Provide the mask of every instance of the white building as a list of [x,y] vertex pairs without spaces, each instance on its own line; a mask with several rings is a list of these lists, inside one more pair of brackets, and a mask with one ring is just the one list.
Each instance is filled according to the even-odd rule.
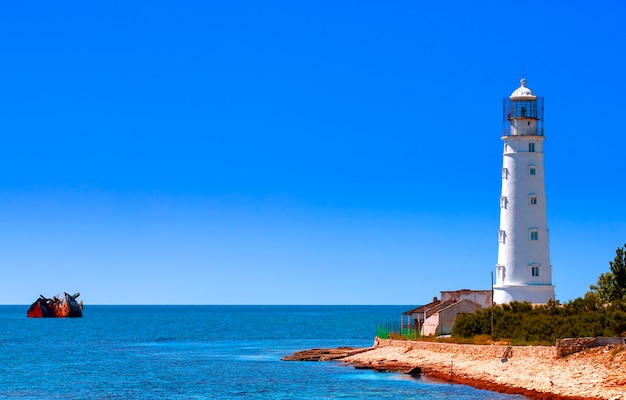
[[450,333],[457,315],[461,313],[472,313],[478,310],[491,307],[492,303],[492,290],[476,290],[462,289],[453,291],[441,291],[441,300],[434,297],[432,302],[417,308],[404,312],[402,315],[401,329],[411,329],[418,332],[423,336],[448,334]]
[[494,301],[498,304],[508,303],[512,301],[529,301],[533,303],[545,303],[554,297],[554,289],[549,255],[546,198],[544,172],[543,98],[538,97],[526,85],[526,79],[521,79],[521,86],[512,93],[510,97],[504,99],[503,128],[502,139],[504,143],[502,175],[502,190],[500,200],[500,226],[498,234],[498,261],[496,267],[496,283],[494,287]]

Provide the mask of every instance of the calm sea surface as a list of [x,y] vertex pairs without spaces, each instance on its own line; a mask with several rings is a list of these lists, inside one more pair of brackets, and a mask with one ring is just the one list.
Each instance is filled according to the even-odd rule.
[[358,370],[335,363],[283,362],[280,358],[295,351],[317,347],[372,346],[376,323],[399,321],[399,315],[411,306],[86,306],[83,319],[26,319],[27,306],[0,306],[0,399],[227,399],[231,398],[326,399],[519,399],[524,397],[502,395],[473,388],[395,374]]

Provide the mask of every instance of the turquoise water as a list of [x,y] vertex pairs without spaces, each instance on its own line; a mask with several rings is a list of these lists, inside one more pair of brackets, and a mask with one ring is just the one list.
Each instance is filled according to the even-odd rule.
[[313,399],[441,399],[519,399],[524,397],[503,395],[467,387],[396,374],[357,370],[337,363],[283,362],[280,358],[295,351],[317,347],[372,346],[376,323],[399,320],[399,315],[412,306],[86,306],[83,319],[29,319],[25,317],[27,306],[0,306],[0,399],[238,399],[242,398]]

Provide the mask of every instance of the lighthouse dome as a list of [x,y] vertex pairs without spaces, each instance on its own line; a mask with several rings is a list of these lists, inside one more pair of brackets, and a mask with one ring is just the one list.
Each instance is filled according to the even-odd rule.
[[518,88],[511,94],[510,99],[517,100],[530,100],[538,98],[530,88],[526,87],[526,79],[522,78],[520,81],[520,87]]

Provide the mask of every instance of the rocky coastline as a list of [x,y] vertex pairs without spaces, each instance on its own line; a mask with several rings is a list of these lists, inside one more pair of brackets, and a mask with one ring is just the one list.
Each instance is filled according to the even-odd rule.
[[556,347],[543,346],[470,345],[432,342],[377,339],[371,348],[358,348],[314,349],[301,351],[282,358],[287,361],[333,361],[351,365],[356,368],[416,375],[423,374],[443,381],[467,385],[497,392],[523,395],[532,399],[576,400],[583,399],[626,400],[626,351],[623,346],[597,346],[563,357],[557,356]]

